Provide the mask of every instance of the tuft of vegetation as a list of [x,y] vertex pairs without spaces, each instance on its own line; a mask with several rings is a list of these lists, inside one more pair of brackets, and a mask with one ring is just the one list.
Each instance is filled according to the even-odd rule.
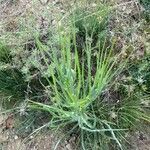
[[0,62],[3,62],[8,63],[10,58],[10,49],[4,44],[0,42]]
[[[110,13],[112,8],[108,5],[102,4],[95,8],[78,8],[69,16],[69,20],[66,26],[61,22],[58,23],[57,29],[48,31],[44,34],[35,31],[31,39],[23,44],[21,43],[11,48],[0,42],[0,95],[3,102],[3,106],[8,109],[15,107],[20,114],[19,120],[23,120],[17,133],[26,136],[30,131],[34,133],[44,127],[48,127],[56,132],[59,131],[65,131],[65,137],[60,138],[54,149],[57,149],[58,145],[64,138],[73,134],[75,135],[79,149],[88,150],[93,150],[122,149],[126,148],[125,142],[128,142],[126,138],[126,134],[136,127],[137,123],[143,122],[150,123],[149,109],[150,87],[150,57],[148,51],[141,54],[143,57],[138,60],[132,60],[130,53],[133,57],[133,48],[127,45],[118,48],[117,37],[108,34],[108,29]],[[140,3],[147,9],[149,2],[144,0]],[[39,124],[39,119],[41,120]]]
[[25,83],[22,75],[18,70],[14,69],[15,70],[11,69],[10,70],[0,71],[0,89],[1,97],[3,97],[5,98],[2,98],[3,102],[3,107],[7,109],[9,109],[13,107],[11,106],[16,106],[18,102],[19,102],[23,101],[25,97],[26,83]]
[[[84,28],[84,20],[82,23],[83,25],[81,29],[80,26],[81,22],[77,24],[78,21],[65,31],[62,27],[59,27],[59,39],[58,41],[59,49],[57,49],[51,45],[44,45],[36,36],[36,45],[42,56],[43,62],[46,66],[48,76],[46,78],[49,84],[47,86],[43,85],[48,94],[49,101],[45,104],[37,101],[28,100],[30,109],[45,111],[50,113],[51,119],[49,123],[50,127],[60,129],[69,128],[68,133],[76,133],[79,137],[82,149],[96,149],[103,146],[103,149],[107,149],[114,146],[123,149],[124,133],[134,124],[141,119],[148,121],[150,119],[143,110],[140,104],[140,98],[138,98],[133,93],[130,95],[119,90],[110,90],[114,85],[114,81],[118,78],[124,67],[126,67],[128,59],[120,60],[121,53],[117,55],[114,48],[115,42],[110,40],[111,45],[106,47],[106,41],[97,40],[93,47],[93,40],[95,40],[95,33],[100,34],[102,30],[96,31],[93,25],[93,31],[86,26]],[[77,41],[80,31],[86,37],[82,42],[82,53],[80,53],[81,47],[78,47]],[[51,53],[47,47],[46,46],[51,47]],[[96,30],[99,25],[94,22],[96,25]],[[81,30],[76,31],[76,27]]]
[[148,0],[140,0],[140,2],[143,6],[145,10],[144,13],[145,18],[148,23],[150,22],[150,1]]

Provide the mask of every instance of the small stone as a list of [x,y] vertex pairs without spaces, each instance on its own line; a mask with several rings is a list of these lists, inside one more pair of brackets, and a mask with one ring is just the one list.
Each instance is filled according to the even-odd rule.
[[71,145],[69,144],[67,144],[66,147],[68,150],[71,150]]
[[33,136],[30,136],[30,139],[33,139]]
[[110,116],[111,116],[112,119],[116,119],[117,118],[117,114],[115,112],[111,112]]
[[16,136],[15,134],[14,139],[17,140],[18,138],[17,134]]
[[93,2],[92,7],[96,7],[97,6],[95,2],[94,4]]
[[56,23],[56,20],[53,20],[52,23],[52,25],[56,25],[57,21]]
[[62,9],[61,8],[61,13],[65,13],[66,12]]
[[69,143],[66,141],[63,142],[67,145]]

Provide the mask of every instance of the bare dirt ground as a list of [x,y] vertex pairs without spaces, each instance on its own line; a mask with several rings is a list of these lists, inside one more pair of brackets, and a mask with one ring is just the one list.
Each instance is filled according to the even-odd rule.
[[[28,138],[22,138],[21,135],[18,135],[14,127],[15,125],[15,118],[12,118],[12,116],[8,116],[0,115],[0,150],[53,150],[59,140],[60,140],[58,136],[54,135],[54,134],[47,130],[46,132],[41,132],[35,136],[34,134],[29,136]],[[70,139],[68,142],[67,140],[62,143],[58,145],[57,149],[60,150],[73,150],[75,149],[75,145],[74,138],[70,138]]]
[[[16,133],[14,126],[14,120],[16,118],[12,118],[12,116],[0,115],[0,150],[53,150],[56,145],[57,141],[59,141],[59,137],[55,135],[51,132],[49,131],[41,133],[43,132],[41,132],[35,136],[30,136],[27,141],[19,135],[17,134]],[[145,128],[141,130],[141,129],[134,132],[130,134],[128,139],[130,143],[130,147],[129,145],[127,149],[134,150],[150,150],[150,129],[145,124]],[[58,146],[57,149],[58,150],[74,150],[76,149],[76,145],[75,138],[73,137],[71,137],[69,141],[65,141]]]

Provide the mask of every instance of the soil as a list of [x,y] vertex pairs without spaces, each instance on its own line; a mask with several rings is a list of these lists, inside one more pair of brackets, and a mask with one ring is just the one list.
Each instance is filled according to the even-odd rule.
[[[15,130],[14,125],[15,127],[15,118],[11,118],[13,117],[10,115],[8,116],[0,115],[0,150],[53,150],[56,145],[57,141],[59,141],[59,137],[48,130],[45,131],[47,132],[41,132],[35,136],[29,136],[27,141],[26,138],[22,138],[21,135],[18,135]],[[150,150],[150,128],[146,125],[142,125],[142,128],[138,128],[141,130],[137,130],[129,134],[127,139],[130,141],[130,145],[126,146],[129,147],[126,149],[135,150]],[[70,137],[70,139],[68,142],[67,140],[60,144],[58,146],[56,150],[73,150],[77,149],[74,147],[76,146],[75,137]]]
[[[0,115],[0,150],[53,150],[59,140],[58,135],[55,135],[48,130],[41,132],[35,136],[34,134],[28,137],[23,138],[21,135],[16,133],[15,126],[15,118],[13,118],[10,116],[8,116]],[[72,136],[69,141],[65,140],[63,143],[59,144],[56,150],[74,150],[75,148],[75,141],[74,143],[75,138],[73,137]]]

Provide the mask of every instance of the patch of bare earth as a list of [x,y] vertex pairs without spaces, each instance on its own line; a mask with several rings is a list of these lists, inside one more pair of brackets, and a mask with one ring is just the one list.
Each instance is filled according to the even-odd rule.
[[[60,140],[58,136],[55,135],[48,130],[46,131],[48,132],[41,132],[35,136],[34,135],[34,134],[28,137],[24,138],[23,138],[19,135],[17,135],[17,134],[14,127],[15,123],[14,125],[15,118],[10,118],[10,116],[6,116],[0,115],[0,150],[2,149],[3,150],[53,150],[59,140]],[[57,150],[75,150],[75,138],[71,137],[69,141],[65,140],[57,146]]]

